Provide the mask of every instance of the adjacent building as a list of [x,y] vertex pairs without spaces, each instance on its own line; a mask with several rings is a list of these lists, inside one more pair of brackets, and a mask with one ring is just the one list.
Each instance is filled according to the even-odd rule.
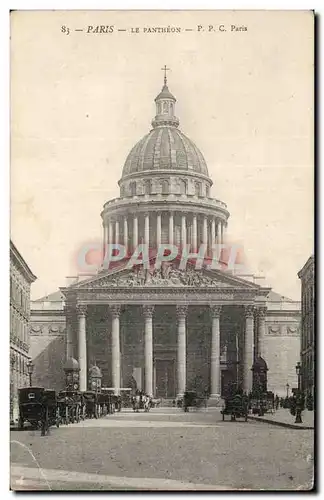
[[315,323],[314,316],[315,291],[314,274],[314,269],[315,265],[314,258],[312,254],[298,274],[301,281],[301,350],[300,354],[302,370],[301,371],[301,377],[302,389],[305,394],[311,393],[314,398],[314,388],[315,384],[314,371],[315,349],[315,342],[314,327]]
[[[103,374],[103,387],[113,387],[117,394],[121,388],[136,386],[157,397],[170,398],[181,397],[186,389],[207,390],[215,401],[226,394],[228,387],[240,384],[248,393],[252,388],[252,365],[260,357],[268,370],[268,389],[282,396],[286,395],[286,385],[296,386],[295,364],[299,357],[300,304],[273,292],[254,277],[239,276],[224,264],[221,269],[210,269],[207,265],[198,271],[191,260],[183,270],[179,265],[179,256],[156,269],[156,250],[163,244],[175,245],[181,251],[187,247],[193,254],[203,245],[208,259],[212,256],[214,246],[226,243],[226,231],[230,214],[225,203],[211,195],[212,182],[205,159],[196,145],[179,130],[179,120],[175,115],[176,100],[169,90],[166,79],[162,89],[155,100],[156,111],[151,130],[132,148],[125,162],[119,183],[120,197],[106,202],[101,214],[103,229],[103,245],[123,244],[126,257],[110,269],[100,269],[97,274],[87,279],[79,277],[70,285],[61,288],[61,296],[56,293],[33,304],[32,323],[33,358],[39,365],[40,380],[54,388],[63,383],[63,364],[66,358],[77,358],[80,370],[80,390],[89,388],[88,374],[92,366],[97,365]],[[147,265],[128,266],[130,257],[140,244],[146,244],[149,249]],[[53,298],[60,298],[55,307]]]
[[10,420],[15,421],[18,417],[18,388],[28,385],[28,374],[27,365],[29,358],[29,353],[30,343],[29,338],[30,316],[30,288],[32,283],[36,280],[36,276],[32,272],[12,241],[10,241]]

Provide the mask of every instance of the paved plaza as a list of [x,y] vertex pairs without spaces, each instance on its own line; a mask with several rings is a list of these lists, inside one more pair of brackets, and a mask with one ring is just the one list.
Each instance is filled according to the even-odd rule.
[[313,471],[313,430],[287,429],[255,421],[222,422],[220,412],[216,410],[200,411],[185,414],[178,409],[155,409],[148,413],[136,413],[125,411],[97,420],[89,420],[76,424],[52,428],[49,436],[41,437],[39,431],[11,431],[11,488],[15,490],[203,490],[244,489],[274,489],[291,490],[311,488]]

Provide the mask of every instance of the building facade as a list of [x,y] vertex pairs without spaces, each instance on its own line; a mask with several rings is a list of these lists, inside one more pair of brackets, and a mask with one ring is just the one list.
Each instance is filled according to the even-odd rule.
[[34,367],[33,376],[33,381],[35,385],[52,389],[58,391],[64,389],[64,373],[63,368],[65,361],[65,338],[66,330],[65,325],[64,298],[61,292],[59,291],[31,302],[30,348],[30,355],[32,358]]
[[[135,386],[156,397],[169,398],[181,397],[186,389],[207,390],[215,402],[234,385],[238,385],[248,392],[252,389],[252,366],[255,359],[262,357],[268,364],[268,388],[284,396],[287,382],[296,385],[295,365],[299,355],[299,336],[300,304],[272,292],[270,288],[259,284],[257,279],[240,276],[229,267],[225,248],[220,255],[217,268],[212,265],[215,248],[226,244],[226,230],[230,214],[225,203],[211,195],[212,182],[204,157],[196,145],[179,130],[179,121],[175,113],[176,100],[169,90],[165,79],[162,90],[155,99],[156,111],[151,130],[131,150],[125,161],[120,182],[120,197],[106,202],[101,214],[103,229],[103,246],[106,258],[103,266],[96,274],[88,278],[78,276],[70,286],[61,287],[62,304],[55,314],[47,306],[41,314],[37,307],[32,313],[32,338],[36,349],[39,342],[51,346],[49,329],[61,329],[65,340],[65,350],[57,360],[57,369],[66,358],[75,358],[79,361],[81,391],[89,387],[88,372],[96,364],[102,372],[102,386],[114,388],[116,394],[123,387]],[[197,252],[203,256],[201,269],[197,269]],[[39,359],[55,358],[51,350]],[[181,262],[184,255],[188,258],[184,268]],[[117,261],[111,247],[120,253]],[[163,253],[168,245],[169,258]]]
[[314,255],[312,255],[297,275],[301,281],[301,338],[300,355],[302,368],[301,373],[302,390],[306,394],[310,393],[314,397],[315,380],[314,375],[315,349],[315,340],[314,329],[315,321],[314,314],[315,294],[314,271],[315,266]]
[[18,419],[18,388],[28,385],[29,380],[28,376],[27,365],[29,358],[29,353],[30,343],[29,338],[30,316],[30,287],[36,278],[13,243],[10,240],[10,421],[14,421]]

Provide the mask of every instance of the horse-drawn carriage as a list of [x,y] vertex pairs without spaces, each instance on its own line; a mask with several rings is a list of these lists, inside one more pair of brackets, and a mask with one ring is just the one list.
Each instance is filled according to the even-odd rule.
[[146,412],[149,412],[151,407],[151,399],[149,396],[142,392],[138,391],[132,398],[132,403],[133,411],[138,413],[140,409],[142,409]]
[[274,393],[270,391],[262,393],[255,391],[250,394],[249,400],[250,400],[249,404],[252,414],[256,414],[262,416],[268,412],[274,411],[275,406]]
[[182,405],[183,409],[185,412],[189,412],[189,407],[197,409],[201,408],[204,404],[205,399],[204,396],[199,395],[196,391],[185,391],[183,396]]
[[22,388],[18,390],[19,400],[19,415],[18,428],[23,430],[25,422],[29,422],[33,428],[39,428],[42,424],[47,429],[53,425],[59,426],[59,421],[57,417],[57,404],[55,391],[46,389],[42,387],[29,387],[27,388]]
[[225,406],[221,412],[223,422],[225,419],[225,415],[230,415],[232,421],[236,421],[237,418],[243,418],[246,422],[248,418],[249,404],[249,398],[245,395],[240,394],[236,394],[232,396],[225,399]]
[[80,419],[84,419],[83,402],[83,398],[81,393],[77,391],[60,391],[57,398],[58,414],[59,419],[61,423],[66,424],[77,422],[78,423]]
[[99,416],[105,416],[108,414],[113,414],[115,410],[115,406],[114,397],[111,393],[104,391],[101,392],[97,393],[98,417]]

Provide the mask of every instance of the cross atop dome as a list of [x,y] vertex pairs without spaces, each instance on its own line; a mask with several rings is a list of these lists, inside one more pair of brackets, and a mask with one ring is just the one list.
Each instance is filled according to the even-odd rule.
[[161,91],[155,99],[156,107],[156,114],[155,118],[152,123],[153,127],[165,125],[178,127],[180,121],[174,115],[176,99],[171,93],[168,88],[167,83],[167,71],[171,71],[165,64],[164,67],[160,69],[164,72],[164,84]]
[[167,67],[165,64],[163,68],[160,69],[163,71],[164,71],[164,84],[166,87],[167,83],[167,73],[165,72],[170,71],[170,68],[167,68]]

